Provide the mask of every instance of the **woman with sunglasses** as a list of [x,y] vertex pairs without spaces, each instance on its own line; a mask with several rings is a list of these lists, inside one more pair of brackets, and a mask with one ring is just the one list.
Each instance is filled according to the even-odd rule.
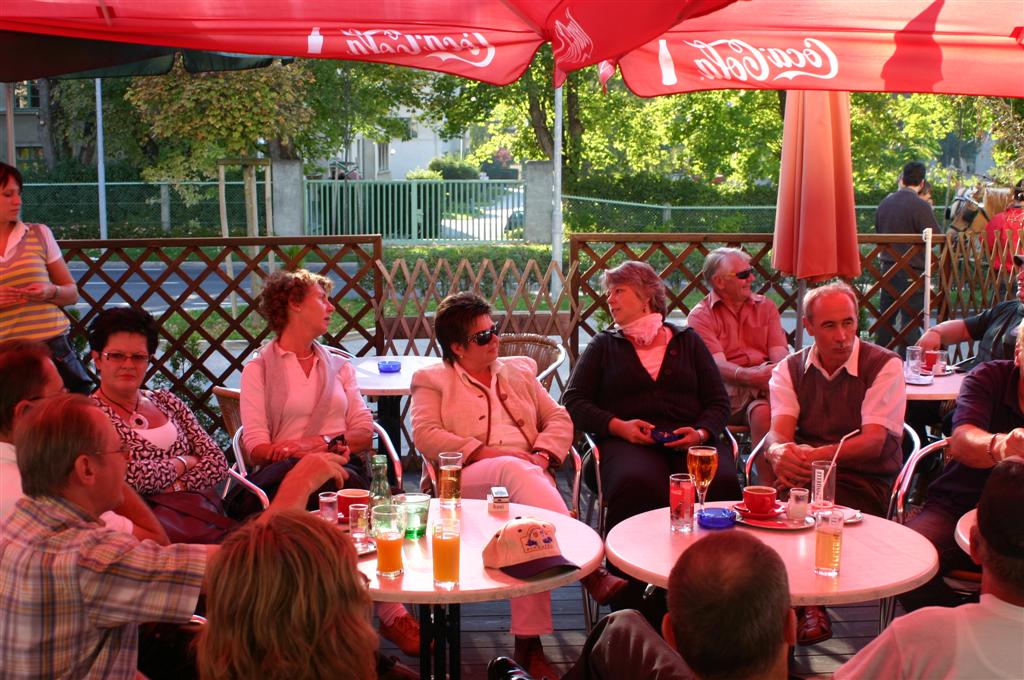
[[[505,486],[512,501],[569,514],[551,472],[564,461],[573,439],[573,425],[565,409],[556,403],[537,379],[537,365],[531,357],[498,357],[499,340],[490,305],[476,293],[464,292],[446,297],[438,306],[434,321],[435,336],[443,354],[443,363],[416,371],[411,382],[413,438],[416,447],[430,463],[436,463],[441,452],[463,452],[462,497],[484,499],[492,486]],[[550,594],[544,593],[511,600],[512,632],[515,636],[515,656],[533,677],[560,677],[546,661],[539,635],[552,633]],[[625,583],[602,569],[583,580],[584,585],[601,601],[608,601]]]
[[192,412],[183,402],[167,390],[142,389],[150,361],[158,346],[158,325],[151,315],[140,309],[118,307],[104,310],[91,323],[88,331],[92,358],[101,382],[92,397],[109,417],[129,454],[126,481],[142,496],[165,492],[207,491],[219,483],[227,476],[227,464],[223,452],[201,426]]
[[[732,450],[719,439],[730,413],[730,401],[713,358],[695,330],[666,322],[667,301],[664,283],[650,264],[629,260],[601,276],[614,326],[597,334],[581,354],[562,397],[577,429],[593,434],[601,452],[600,470],[608,530],[631,516],[668,505],[669,474],[687,472],[687,448],[701,444],[718,446],[718,467],[706,497],[710,500],[739,499],[740,493]],[[630,604],[638,604],[643,589],[641,584],[629,588]],[[653,434],[673,433],[677,440],[658,444]]]

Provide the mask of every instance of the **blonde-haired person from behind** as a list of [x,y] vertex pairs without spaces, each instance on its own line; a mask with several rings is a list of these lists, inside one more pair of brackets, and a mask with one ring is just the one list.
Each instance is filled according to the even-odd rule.
[[364,680],[377,678],[377,635],[371,624],[372,601],[359,571],[352,542],[337,528],[305,512],[291,511],[278,513],[263,523],[250,522],[227,538],[208,566],[205,583],[208,622],[197,638],[197,663],[202,680],[301,680],[321,678],[336,680]]

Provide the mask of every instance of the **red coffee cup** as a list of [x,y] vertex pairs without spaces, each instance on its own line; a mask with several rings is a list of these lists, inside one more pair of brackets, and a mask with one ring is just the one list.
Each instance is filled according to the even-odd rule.
[[369,491],[364,489],[349,488],[345,488],[338,491],[338,505],[339,511],[347,517],[349,514],[349,507],[354,504],[368,504],[369,498]]
[[756,514],[766,514],[771,512],[776,508],[777,494],[775,487],[765,486],[755,486],[747,486],[743,491],[743,497],[744,503],[749,511]]
[[922,362],[922,373],[928,373],[932,372],[935,363],[939,355],[939,352],[935,350],[928,350],[923,353]]

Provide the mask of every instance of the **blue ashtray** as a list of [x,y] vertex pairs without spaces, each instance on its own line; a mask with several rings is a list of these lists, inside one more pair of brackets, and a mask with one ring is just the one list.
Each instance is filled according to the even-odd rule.
[[733,527],[736,522],[735,512],[729,508],[707,508],[697,512],[697,522],[700,527],[706,529],[724,529]]
[[393,360],[383,360],[377,362],[379,373],[398,373],[401,369],[401,362]]

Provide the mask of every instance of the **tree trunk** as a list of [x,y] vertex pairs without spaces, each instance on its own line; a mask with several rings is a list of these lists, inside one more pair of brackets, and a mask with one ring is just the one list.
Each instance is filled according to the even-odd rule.
[[286,139],[272,139],[268,140],[268,150],[270,158],[282,160],[294,160],[301,159],[293,141],[290,137]]
[[566,150],[564,158],[564,172],[570,182],[580,176],[581,172],[585,170],[583,155],[583,142],[584,128],[580,114],[579,97],[579,72],[572,72],[565,82],[567,128],[566,129]]
[[776,90],[779,104],[779,109],[780,119],[785,123],[785,115],[786,105],[787,91],[783,90]]
[[40,135],[44,161],[47,169],[53,171],[56,165],[56,148],[54,118],[54,105],[51,98],[50,82],[48,78],[41,78],[35,81],[39,96],[39,108],[40,123],[43,129]]
[[532,70],[528,69],[523,77],[527,91],[530,121],[540,147],[543,153],[551,160],[554,156],[554,144],[552,132],[547,123],[544,105],[538,85],[532,76]]

